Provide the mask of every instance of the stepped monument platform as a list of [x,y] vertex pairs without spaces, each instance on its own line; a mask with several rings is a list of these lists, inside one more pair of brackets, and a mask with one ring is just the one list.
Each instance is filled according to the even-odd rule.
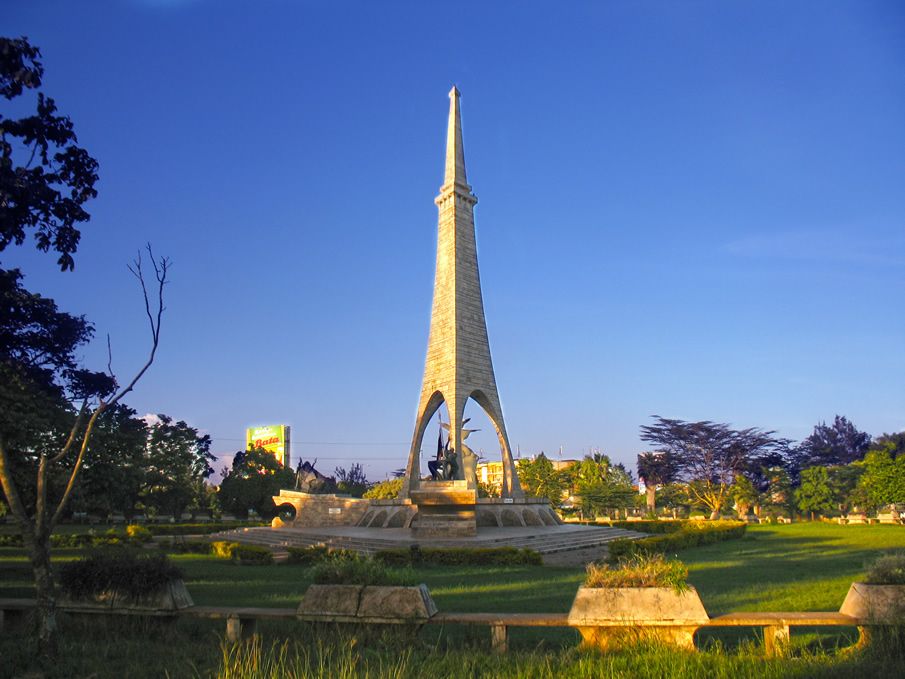
[[212,535],[211,540],[228,540],[269,547],[278,558],[287,552],[287,548],[323,545],[338,549],[347,549],[369,555],[384,549],[408,548],[417,543],[421,547],[459,547],[482,548],[507,547],[531,549],[540,553],[546,565],[582,565],[605,555],[607,543],[617,539],[647,537],[642,533],[609,527],[563,524],[554,526],[546,526],[481,528],[478,534],[470,537],[442,538],[423,538],[415,536],[411,530],[403,528],[376,529],[355,526],[315,527],[259,527],[230,530]]

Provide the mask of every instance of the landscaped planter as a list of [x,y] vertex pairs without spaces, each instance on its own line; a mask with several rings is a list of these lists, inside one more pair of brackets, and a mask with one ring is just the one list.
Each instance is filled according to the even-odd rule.
[[590,588],[582,586],[578,590],[568,617],[569,625],[579,628],[585,645],[603,649],[613,649],[642,640],[658,641],[689,649],[694,649],[693,636],[698,627],[708,622],[709,618],[695,589],[691,587],[683,593],[678,593],[672,588],[660,587]]
[[896,623],[903,624],[905,620],[905,585],[892,585],[870,584],[856,582],[852,584],[840,609],[841,613],[854,617],[882,623]]
[[168,614],[195,605],[185,586],[184,582],[180,579],[171,581],[155,592],[141,596],[133,596],[117,590],[107,590],[91,597],[74,598],[63,595],[60,600],[59,604],[69,610],[89,612],[134,611],[148,613]]
[[342,622],[422,623],[438,611],[425,584],[413,587],[393,586],[329,585],[313,585],[309,586],[297,611],[298,619],[327,622]]

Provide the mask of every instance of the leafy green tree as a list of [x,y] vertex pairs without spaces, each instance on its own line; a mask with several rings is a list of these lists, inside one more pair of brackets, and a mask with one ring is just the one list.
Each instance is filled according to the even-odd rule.
[[210,452],[211,440],[209,435],[199,435],[198,430],[183,421],[173,422],[171,417],[161,414],[149,428],[147,447],[147,472],[142,493],[145,505],[161,513],[168,513],[178,520],[188,506],[198,499],[198,494],[203,491],[202,481],[208,478],[214,471],[210,464],[215,458]]
[[395,478],[373,484],[362,496],[367,499],[396,499],[401,491],[404,479],[400,477]]
[[831,481],[829,472],[826,467],[818,466],[804,469],[801,473],[801,482],[799,487],[795,492],[795,498],[800,509],[804,512],[809,512],[813,521],[815,513],[825,513],[833,510],[837,502],[837,495]]
[[759,500],[759,494],[752,481],[743,475],[737,475],[731,489],[730,496],[736,505],[739,517],[743,519],[748,515],[749,509]]
[[543,452],[532,459],[518,459],[517,464],[517,472],[520,483],[526,495],[547,499],[553,507],[557,507],[562,503],[564,494],[567,488],[567,483],[564,475],[555,468],[553,464]]
[[895,459],[905,453],[905,431],[892,434],[883,434],[875,439],[870,448],[871,451],[885,451],[891,458]]
[[891,504],[905,503],[905,454],[894,458],[887,450],[875,450],[868,453],[863,462],[864,472],[858,481],[858,487],[870,506],[879,507]]
[[581,509],[583,515],[595,516],[613,509],[625,509],[634,505],[636,493],[632,485],[631,476],[622,464],[613,464],[608,456],[598,453],[591,456],[587,456],[577,463],[571,470]]
[[280,494],[281,489],[291,488],[295,481],[295,473],[281,464],[273,454],[261,449],[249,449],[248,451],[237,453],[232,466],[225,475],[219,487],[219,503],[226,510],[238,516],[247,517],[249,510],[254,510],[260,517],[271,518],[276,511],[272,498]]

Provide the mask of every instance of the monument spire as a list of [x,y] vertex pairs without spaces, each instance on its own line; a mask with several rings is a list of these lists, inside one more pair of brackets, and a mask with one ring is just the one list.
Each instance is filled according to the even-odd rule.
[[444,182],[444,188],[456,184],[470,189],[467,184],[462,137],[460,110],[459,101],[460,93],[454,85],[449,93],[450,105],[448,123],[445,173]]
[[500,443],[503,472],[502,497],[523,497],[515,470],[494,375],[485,319],[478,267],[475,237],[474,208],[477,200],[466,180],[458,88],[453,87],[449,94],[450,100],[444,182],[435,201],[439,209],[437,255],[431,321],[427,355],[414,433],[401,498],[409,497],[409,491],[419,488],[421,472],[420,454],[424,433],[434,413],[445,401],[449,415],[449,444],[458,458],[458,479],[465,481],[470,489],[476,488],[475,458],[461,442],[465,403],[471,398],[484,410],[494,427]]

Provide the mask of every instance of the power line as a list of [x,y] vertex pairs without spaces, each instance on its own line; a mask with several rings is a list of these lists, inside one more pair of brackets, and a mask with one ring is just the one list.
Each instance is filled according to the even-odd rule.
[[[375,442],[371,441],[363,442],[346,442],[306,441],[290,440],[290,444],[309,445],[336,445],[359,446],[368,446],[375,445],[379,446],[390,445],[410,445],[410,441],[398,442]],[[233,441],[244,442],[248,439],[242,438],[212,437],[213,441]]]

